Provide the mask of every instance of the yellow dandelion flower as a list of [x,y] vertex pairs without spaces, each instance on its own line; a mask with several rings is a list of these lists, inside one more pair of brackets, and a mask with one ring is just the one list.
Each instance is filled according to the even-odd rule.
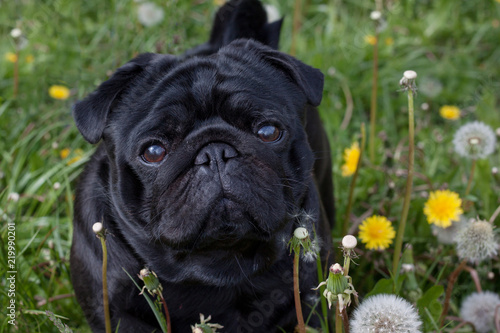
[[363,243],[365,243],[366,248],[372,250],[372,249],[383,250],[389,247],[393,240],[396,234],[394,229],[390,221],[386,217],[374,215],[368,218],[363,221],[359,228],[359,237]]
[[64,100],[68,98],[70,94],[70,90],[66,87],[61,85],[54,85],[49,88],[49,94],[52,98],[60,100]]
[[5,55],[5,59],[10,62],[14,63],[18,61],[18,57],[15,53],[11,52],[7,52]]
[[33,63],[34,61],[34,56],[30,54],[31,55],[27,55],[25,59],[26,63]]
[[60,151],[60,155],[61,159],[65,159],[69,156],[70,152],[71,152],[69,148],[65,148]]
[[453,221],[457,222],[464,211],[461,209],[462,201],[457,193],[447,190],[436,190],[438,191],[431,192],[429,198],[424,206],[424,214],[427,216],[428,224],[434,224],[442,228],[446,228],[452,225]]
[[457,107],[455,106],[445,105],[440,108],[439,112],[441,116],[442,117],[449,120],[455,120],[460,118],[460,109]]
[[388,46],[392,46],[394,43],[394,39],[391,37],[387,37],[385,40],[385,44]]
[[218,6],[222,6],[225,2],[227,0],[213,0],[214,5]]
[[341,168],[342,174],[345,177],[353,175],[355,173],[360,156],[360,150],[358,142],[354,142],[351,146],[350,148],[346,148],[343,153],[344,163]]
[[364,41],[368,44],[371,45],[375,45],[377,42],[377,37],[373,35],[367,35],[364,37]]

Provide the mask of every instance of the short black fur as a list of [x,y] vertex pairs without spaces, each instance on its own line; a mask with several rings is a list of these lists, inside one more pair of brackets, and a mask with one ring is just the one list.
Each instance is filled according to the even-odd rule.
[[[71,266],[72,280],[77,298],[94,332],[104,332],[101,283],[101,248],[91,229],[95,222],[102,221],[108,232],[108,284],[113,328],[120,322],[121,332],[151,332],[159,327],[148,305],[122,269],[134,276],[146,266],[159,276],[172,319],[173,332],[188,332],[202,313],[224,326],[223,332],[278,332],[279,327],[291,333],[296,323],[293,295],[292,260],[286,245],[296,227],[300,224],[319,236],[323,257],[328,252],[334,211],[329,146],[316,109],[321,100],[323,77],[319,71],[277,50],[276,25],[268,24],[260,3],[255,0],[234,0],[221,7],[209,43],[180,57],[156,54],[143,54],[126,64],[73,109],[76,126],[90,143],[102,141],[81,175],[76,196]],[[318,284],[315,262],[302,261],[300,270],[301,296],[306,317],[316,292],[310,290]],[[147,147],[158,146],[166,151],[165,158],[158,163],[148,163],[143,154]],[[264,126],[274,126],[281,134],[274,142],[265,142],[257,135]],[[311,324],[318,325],[317,318],[313,316]]]

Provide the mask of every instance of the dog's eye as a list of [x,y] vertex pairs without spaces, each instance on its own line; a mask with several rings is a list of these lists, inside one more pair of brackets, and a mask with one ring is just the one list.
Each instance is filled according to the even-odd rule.
[[150,146],[144,151],[142,156],[144,160],[145,161],[149,163],[156,163],[161,162],[164,158],[166,154],[166,149],[161,145],[156,144],[151,146]]
[[270,125],[266,125],[259,129],[257,133],[260,139],[265,142],[273,142],[278,141],[281,137],[281,132],[277,127]]

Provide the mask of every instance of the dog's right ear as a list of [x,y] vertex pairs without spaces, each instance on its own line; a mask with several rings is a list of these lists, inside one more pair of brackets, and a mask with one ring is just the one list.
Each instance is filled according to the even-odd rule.
[[121,67],[106,81],[101,84],[98,88],[84,99],[76,103],[73,107],[72,113],[77,127],[85,139],[89,142],[94,144],[100,141],[107,122],[107,119],[115,101],[119,98],[120,94],[128,87],[130,83],[150,65],[157,62],[162,58],[175,58],[172,56],[163,55],[151,53],[146,53],[138,56]]

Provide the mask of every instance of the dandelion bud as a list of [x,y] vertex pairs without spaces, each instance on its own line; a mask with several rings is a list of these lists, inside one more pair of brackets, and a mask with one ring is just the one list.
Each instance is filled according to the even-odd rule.
[[342,245],[344,248],[345,249],[353,249],[355,248],[357,244],[357,238],[351,235],[347,235],[343,237],[342,241]]
[[161,284],[156,274],[152,271],[151,271],[147,268],[142,268],[138,276],[144,283],[145,285],[142,290],[141,295],[143,291],[146,288],[151,295],[156,294],[160,295],[163,289]]
[[415,71],[409,70],[403,73],[404,78],[408,80],[415,80],[417,76],[417,73]]
[[102,232],[103,228],[103,224],[101,222],[97,222],[93,224],[92,229],[93,231],[96,235]]
[[402,78],[399,83],[401,87],[402,86],[405,91],[408,90],[416,91],[415,79],[417,78],[417,74],[416,72],[411,70],[408,70],[403,73],[403,78]]
[[306,228],[300,227],[295,229],[294,234],[295,237],[300,240],[307,238],[309,235],[309,234]]
[[341,265],[337,263],[333,265],[331,265],[330,270],[333,274],[343,274],[343,269]]

